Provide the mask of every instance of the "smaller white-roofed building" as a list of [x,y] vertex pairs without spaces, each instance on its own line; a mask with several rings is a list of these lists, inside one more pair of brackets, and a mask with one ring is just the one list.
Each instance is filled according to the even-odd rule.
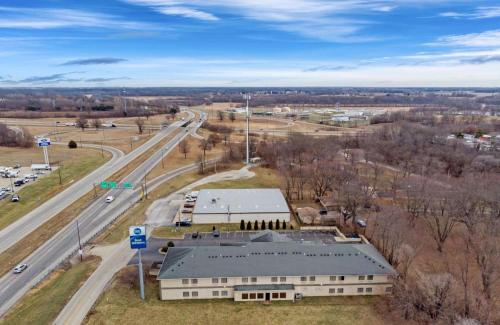
[[280,189],[273,188],[271,189],[208,189],[200,190],[192,215],[192,222],[196,224],[239,223],[243,220],[246,222],[263,221],[275,221],[277,220],[290,222],[290,211],[287,203]]

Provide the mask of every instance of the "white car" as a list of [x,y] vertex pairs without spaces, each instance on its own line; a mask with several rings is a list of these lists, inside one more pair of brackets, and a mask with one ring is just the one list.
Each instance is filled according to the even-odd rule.
[[13,269],[13,273],[16,274],[22,273],[26,268],[27,270],[28,265],[24,263],[18,265]]
[[187,198],[184,200],[189,203],[197,202],[196,201],[196,199],[191,197]]
[[114,201],[114,197],[112,196],[107,196],[105,200],[106,203],[110,203]]

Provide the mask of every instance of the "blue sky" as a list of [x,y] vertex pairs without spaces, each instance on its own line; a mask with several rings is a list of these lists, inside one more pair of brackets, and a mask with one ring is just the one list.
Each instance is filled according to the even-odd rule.
[[58,0],[0,0],[0,87],[49,86],[80,87],[109,86],[386,86],[471,86],[500,87],[500,1],[462,0],[240,0],[90,0],[79,1]]

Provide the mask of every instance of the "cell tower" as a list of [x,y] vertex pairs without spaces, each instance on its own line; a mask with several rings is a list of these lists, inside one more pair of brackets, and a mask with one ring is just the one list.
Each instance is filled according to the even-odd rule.
[[250,161],[249,142],[249,130],[250,116],[249,105],[249,101],[251,98],[250,94],[245,94],[244,97],[246,100],[246,164],[249,165]]

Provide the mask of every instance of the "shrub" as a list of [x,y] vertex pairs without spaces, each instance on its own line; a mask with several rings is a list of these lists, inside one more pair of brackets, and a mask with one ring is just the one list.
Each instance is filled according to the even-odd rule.
[[261,230],[265,230],[266,229],[266,225],[264,219],[261,224]]
[[280,228],[280,222],[278,218],[276,221],[276,230],[279,230]]
[[252,229],[252,225],[250,221],[248,221],[246,228],[247,231],[250,231]]
[[245,230],[245,224],[243,218],[240,222],[240,230],[243,230],[241,231]]
[[268,224],[268,229],[273,230],[273,223],[271,219]]
[[77,148],[77,144],[74,140],[70,140],[68,144],[68,146],[70,149],[74,149]]
[[256,220],[255,219],[254,226],[253,230],[257,231],[259,228],[258,221]]
[[284,219],[282,222],[282,229],[285,230],[286,230],[286,223]]

